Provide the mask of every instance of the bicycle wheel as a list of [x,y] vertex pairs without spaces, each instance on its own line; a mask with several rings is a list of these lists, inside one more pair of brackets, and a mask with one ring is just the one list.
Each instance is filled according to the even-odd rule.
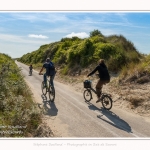
[[48,89],[49,93],[49,98],[51,102],[53,102],[55,98],[55,88],[53,86],[49,86],[49,91]]
[[42,92],[45,96],[47,93],[47,89],[44,84],[44,80],[41,85]]
[[89,102],[89,100],[90,102],[92,98],[92,94],[90,90],[88,89],[86,89],[83,94],[85,101]]
[[103,95],[102,98],[102,105],[105,109],[110,110],[112,107],[112,101],[111,97],[107,95]]

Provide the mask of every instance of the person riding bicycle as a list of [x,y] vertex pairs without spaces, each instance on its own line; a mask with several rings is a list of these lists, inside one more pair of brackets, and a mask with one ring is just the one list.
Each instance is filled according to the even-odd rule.
[[103,85],[110,82],[110,76],[106,65],[105,64],[104,59],[100,59],[99,62],[98,66],[96,66],[96,67],[92,72],[87,75],[87,77],[91,76],[92,75],[97,71],[99,72],[99,78],[100,78],[97,83],[96,85],[96,89],[98,100],[96,102],[97,104],[100,100],[100,98],[102,91],[102,89]]
[[29,67],[29,72],[32,72],[33,67],[31,63]]
[[50,59],[51,58],[47,58],[45,63],[43,65],[39,73],[39,76],[43,70],[44,69],[46,69],[46,73],[43,74],[43,79],[45,84],[45,88],[47,85],[47,76],[50,76],[50,82],[53,87],[54,87],[54,83],[53,82],[56,72],[54,64]]

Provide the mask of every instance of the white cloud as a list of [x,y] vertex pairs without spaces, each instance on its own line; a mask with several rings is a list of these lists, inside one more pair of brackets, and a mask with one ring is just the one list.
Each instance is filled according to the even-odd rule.
[[53,42],[48,40],[44,40],[42,39],[43,40],[38,39],[34,39],[32,40],[26,37],[20,36],[9,34],[0,34],[0,43],[3,43],[4,41],[18,43],[23,44],[21,43],[39,44],[48,43]]
[[47,39],[49,37],[42,35],[29,34],[28,37],[35,38]]
[[80,38],[86,38],[90,36],[88,34],[84,32],[76,33],[72,32],[72,33],[65,36],[66,37],[71,38],[75,36],[79,37]]
[[20,57],[24,54],[27,54],[25,53],[31,52],[38,49],[41,45],[53,42],[46,39],[34,39],[36,38],[30,39],[26,37],[28,36],[20,36],[9,34],[1,34],[0,32],[0,52],[3,53],[10,55],[13,58]]

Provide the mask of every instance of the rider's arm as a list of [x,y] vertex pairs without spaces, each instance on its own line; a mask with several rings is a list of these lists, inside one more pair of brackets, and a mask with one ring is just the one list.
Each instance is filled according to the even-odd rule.
[[45,63],[44,63],[39,73],[39,76],[41,74],[44,68],[46,68]]
[[92,72],[87,75],[87,77],[92,75],[93,74],[98,70],[98,65]]
[[42,71],[43,71],[44,67],[42,67],[39,73],[40,75]]

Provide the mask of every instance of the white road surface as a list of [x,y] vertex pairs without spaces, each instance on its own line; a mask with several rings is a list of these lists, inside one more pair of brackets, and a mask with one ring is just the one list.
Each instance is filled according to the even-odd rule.
[[18,62],[15,63],[22,69],[22,73],[26,81],[30,87],[33,93],[35,100],[40,108],[44,107],[44,119],[46,123],[48,123],[51,128],[57,137],[71,137],[78,138],[82,137],[91,138],[129,138],[127,137],[134,138],[150,138],[150,120],[147,118],[130,113],[120,109],[118,109],[113,106],[110,111],[105,110],[100,103],[96,104],[94,100],[89,103],[85,103],[82,93],[74,91],[72,87],[58,82],[55,79],[54,82],[56,93],[55,101],[52,103],[47,101],[50,99],[43,96],[41,90],[41,84],[43,77],[39,75],[37,71],[33,71],[33,75],[29,77],[29,71],[28,66]]

